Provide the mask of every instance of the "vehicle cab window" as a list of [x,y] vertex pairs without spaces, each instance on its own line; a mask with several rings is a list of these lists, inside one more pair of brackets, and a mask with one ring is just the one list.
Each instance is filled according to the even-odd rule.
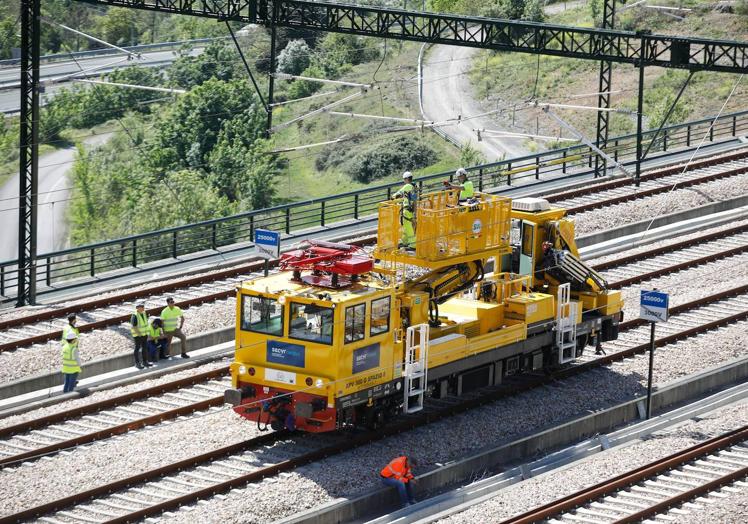
[[390,304],[391,300],[389,296],[371,301],[371,317],[370,336],[375,336],[389,331]]
[[334,312],[332,308],[317,305],[292,302],[290,305],[290,331],[289,336],[293,338],[331,345],[333,340]]
[[242,330],[266,334],[276,336],[283,336],[283,305],[279,304],[276,299],[257,296],[242,295],[242,309],[241,328]]
[[363,303],[346,308],[345,319],[345,333],[344,338],[346,343],[356,342],[365,338],[365,327],[366,305],[367,304]]

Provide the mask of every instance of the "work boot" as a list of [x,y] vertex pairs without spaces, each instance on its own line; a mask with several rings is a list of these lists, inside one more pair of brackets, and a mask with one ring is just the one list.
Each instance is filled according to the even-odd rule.
[[142,363],[138,362],[136,362],[135,365],[138,369],[143,369],[144,367]]
[[183,358],[190,358],[188,354],[186,353],[182,353],[181,356]]

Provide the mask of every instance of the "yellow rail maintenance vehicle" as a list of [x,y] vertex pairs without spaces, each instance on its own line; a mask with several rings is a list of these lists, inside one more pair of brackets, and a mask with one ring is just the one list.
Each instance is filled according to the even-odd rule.
[[426,396],[441,398],[500,383],[507,375],[561,366],[576,359],[586,345],[597,346],[604,341],[617,339],[623,304],[619,291],[608,290],[604,279],[580,260],[574,238],[574,227],[563,209],[553,208],[544,199],[512,199],[480,193],[466,201],[458,201],[458,191],[444,190],[421,195],[414,204],[415,243],[403,248],[402,202],[394,199],[380,204],[377,245],[372,256],[351,245],[310,241],[310,246],[283,254],[280,265],[285,271],[244,283],[238,288],[235,362],[231,363],[232,386],[224,396],[238,414],[264,427],[321,432],[357,425],[375,427],[400,414],[422,410]]

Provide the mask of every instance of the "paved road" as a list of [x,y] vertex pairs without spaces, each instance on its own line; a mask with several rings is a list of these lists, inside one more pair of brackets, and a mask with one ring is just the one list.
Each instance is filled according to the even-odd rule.
[[[52,152],[41,156],[39,162],[37,253],[41,254],[66,247],[67,241],[67,201],[70,197],[70,182],[67,175],[72,167],[76,151],[74,146]],[[17,259],[18,241],[18,202],[19,178],[17,173],[0,188],[0,224],[2,224],[2,233],[0,237],[0,261]],[[88,146],[100,144],[109,138],[109,133],[90,137],[83,141]]]
[[[463,118],[481,114],[491,109],[478,102],[468,75],[473,60],[480,50],[472,48],[443,45],[435,45],[430,48],[424,57],[423,64],[423,96],[424,116],[426,120],[440,121],[459,117]],[[484,138],[478,143],[477,134],[471,129],[486,129],[503,130],[519,132],[495,116],[488,115],[462,122],[458,125],[440,128],[448,135],[461,144],[470,143],[484,154],[489,162],[498,160],[503,156],[509,158],[526,155],[531,152],[523,145],[526,139],[498,138]],[[545,7],[546,14],[553,14],[584,4],[586,0],[573,1],[553,4]]]
[[[41,80],[48,80],[60,77],[85,70],[123,60],[115,64],[103,68],[89,74],[89,77],[95,77],[103,73],[110,72],[118,68],[136,65],[144,67],[160,67],[172,63],[176,57],[173,50],[159,51],[142,54],[143,59],[124,60],[124,55],[108,55],[83,59],[79,59],[77,64],[73,61],[59,62],[43,65],[40,69]],[[7,112],[18,111],[20,107],[20,91],[17,85],[20,80],[20,71],[18,67],[0,69],[0,112]],[[46,84],[45,89],[45,94],[47,98],[54,96],[54,92],[62,88],[63,84]],[[190,52],[194,55],[201,53],[203,48],[195,48]],[[82,79],[85,75],[79,75]]]

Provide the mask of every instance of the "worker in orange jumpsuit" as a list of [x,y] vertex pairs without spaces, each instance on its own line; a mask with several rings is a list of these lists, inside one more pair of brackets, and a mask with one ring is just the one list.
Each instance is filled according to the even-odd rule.
[[380,473],[384,485],[396,488],[404,506],[416,503],[413,493],[412,485],[416,482],[411,469],[411,465],[415,466],[416,462],[413,460],[409,461],[406,456],[399,456],[391,461],[388,465],[383,468]]

